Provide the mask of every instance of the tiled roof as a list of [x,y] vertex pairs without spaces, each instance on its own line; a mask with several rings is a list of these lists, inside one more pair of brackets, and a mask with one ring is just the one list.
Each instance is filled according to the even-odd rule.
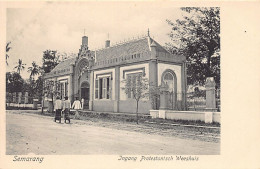
[[68,68],[71,63],[75,63],[76,59],[75,57],[73,58],[69,58],[59,63],[51,72],[56,72],[54,71],[62,70],[66,68]]
[[148,41],[147,37],[143,37],[145,38],[135,40],[114,46],[113,46],[99,50],[96,51],[96,61],[106,60],[109,59],[118,57],[131,55],[133,54],[150,52]]

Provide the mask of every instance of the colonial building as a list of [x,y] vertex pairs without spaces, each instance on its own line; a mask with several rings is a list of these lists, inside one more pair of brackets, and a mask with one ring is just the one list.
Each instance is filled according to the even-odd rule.
[[[121,82],[128,78],[134,80],[132,77],[138,74],[148,79],[150,85],[160,86],[162,82],[167,83],[171,91],[178,93],[186,93],[186,72],[185,57],[173,55],[165,49],[147,34],[147,36],[119,44],[111,46],[109,40],[105,41],[105,48],[98,50],[90,50],[88,44],[88,36],[82,36],[82,44],[77,57],[65,60],[60,63],[49,73],[44,76],[45,81],[52,80],[60,82],[60,88],[59,88],[61,97],[68,96],[72,102],[75,98],[75,97],[84,98],[84,109],[103,112],[126,112],[130,113],[135,112],[136,107],[136,103],[131,94],[126,95],[122,88],[125,84]],[[139,113],[148,113],[151,108],[151,102],[149,98],[140,101],[139,108]],[[182,102],[184,96],[180,95],[175,99],[175,102]]]

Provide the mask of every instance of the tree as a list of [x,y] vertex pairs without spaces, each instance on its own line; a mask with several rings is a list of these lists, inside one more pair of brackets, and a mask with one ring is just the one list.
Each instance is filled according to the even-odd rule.
[[220,8],[216,7],[204,8],[192,7],[180,8],[185,13],[184,17],[173,22],[170,20],[166,20],[168,24],[173,28],[169,35],[172,41],[171,43],[166,43],[167,47],[172,53],[186,56],[187,60],[187,76],[189,85],[203,85],[207,77],[214,77],[216,82],[219,87],[220,83]]
[[24,64],[22,63],[22,59],[19,59],[17,63],[18,65],[13,68],[16,69],[18,74],[20,74],[21,71],[24,70],[26,64]]
[[12,43],[10,42],[9,41],[6,45],[6,65],[8,65],[8,62],[7,61],[9,57],[8,53],[11,48],[9,45]]
[[30,79],[34,79],[34,76],[39,74],[40,72],[40,68],[35,62],[34,60],[32,63],[32,66],[30,67],[28,67],[28,71],[30,74]]
[[51,71],[54,67],[58,65],[59,61],[59,55],[57,55],[57,51],[51,50],[47,50],[43,52],[43,60],[42,58],[43,63],[42,67],[44,71],[44,73],[48,73],[51,72]]
[[143,77],[142,74],[136,74],[132,76],[127,76],[127,79],[125,80],[123,80],[123,82],[125,85],[125,86],[121,88],[125,91],[126,95],[131,97],[136,100],[136,111],[137,125],[138,123],[138,110],[139,102],[140,100],[148,97],[149,96],[148,85],[148,79]]
[[[43,84],[43,91],[45,95],[46,96],[50,99],[51,99],[49,103],[49,111],[52,112],[53,112],[53,107],[54,107],[53,103],[54,97],[58,96],[59,94],[60,96],[60,85],[59,81],[49,80],[45,80],[45,82]],[[43,79],[42,80],[43,82]]]
[[17,92],[22,92],[23,89],[24,81],[19,73],[15,72],[11,73],[12,72],[6,72],[6,92],[12,93]]

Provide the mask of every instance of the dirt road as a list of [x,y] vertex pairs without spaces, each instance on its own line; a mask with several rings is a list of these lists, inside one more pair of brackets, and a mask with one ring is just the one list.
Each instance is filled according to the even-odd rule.
[[84,155],[88,154],[95,155],[120,155],[127,154],[129,155],[134,154],[138,155],[155,154],[172,154],[195,155],[205,155],[207,154],[216,155],[220,154],[220,143],[208,142],[200,141],[198,140],[184,139],[171,136],[165,136],[154,134],[147,134],[134,131],[116,129],[93,125],[89,125],[87,121],[84,123],[73,119],[71,124],[57,123],[53,122],[53,117],[44,116],[22,113],[22,114],[7,112],[6,115],[7,124],[6,139],[7,143],[6,150],[6,154],[11,155],[25,155],[31,153],[43,155]]

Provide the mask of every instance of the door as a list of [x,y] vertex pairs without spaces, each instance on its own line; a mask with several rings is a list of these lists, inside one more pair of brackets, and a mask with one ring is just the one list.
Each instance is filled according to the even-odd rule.
[[83,83],[81,86],[81,99],[84,99],[83,108],[84,109],[89,109],[89,87],[88,83]]

